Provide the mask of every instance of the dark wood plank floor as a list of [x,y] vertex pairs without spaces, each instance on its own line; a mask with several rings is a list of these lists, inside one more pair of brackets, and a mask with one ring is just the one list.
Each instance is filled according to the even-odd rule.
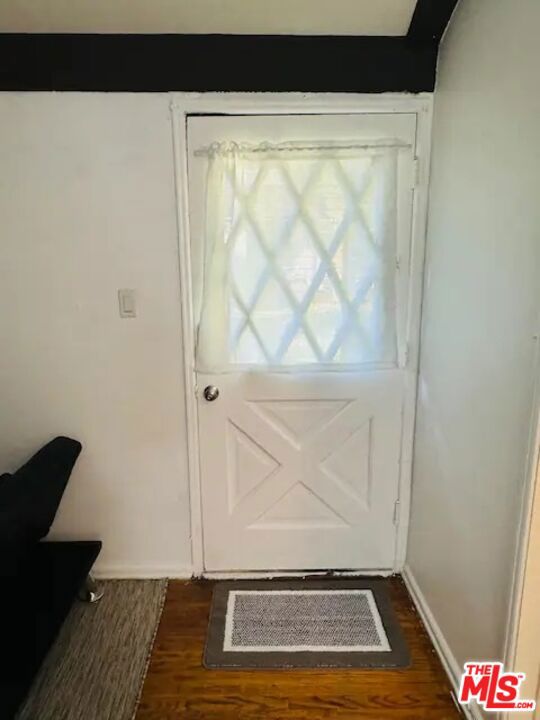
[[213,584],[208,581],[188,583],[179,581],[171,582],[136,720],[316,720],[362,720],[455,720],[461,717],[452,702],[448,681],[401,580],[396,577],[390,581],[393,601],[412,654],[411,668],[399,670],[328,670],[219,671],[203,669],[202,659]]

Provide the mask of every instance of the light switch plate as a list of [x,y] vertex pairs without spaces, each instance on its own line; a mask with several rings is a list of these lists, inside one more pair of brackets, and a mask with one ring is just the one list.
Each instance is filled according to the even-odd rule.
[[119,289],[118,292],[119,309],[120,317],[125,318],[135,318],[136,314],[135,291],[132,289]]

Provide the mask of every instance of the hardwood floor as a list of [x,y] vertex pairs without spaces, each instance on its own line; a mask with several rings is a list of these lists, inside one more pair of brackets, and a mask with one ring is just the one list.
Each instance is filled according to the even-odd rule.
[[207,670],[201,665],[213,585],[210,581],[192,582],[171,581],[136,720],[328,720],[334,718],[338,720],[455,720],[461,717],[453,704],[447,679],[401,579],[395,578],[390,581],[393,601],[412,655],[411,668],[396,670],[280,670],[267,671]]

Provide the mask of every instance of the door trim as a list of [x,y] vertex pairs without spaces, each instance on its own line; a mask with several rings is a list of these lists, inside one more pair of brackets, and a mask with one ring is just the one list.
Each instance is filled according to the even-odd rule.
[[[540,486],[540,346],[537,341],[534,361],[535,375],[529,431],[529,441],[523,469],[524,484],[523,484],[516,545],[514,554],[513,571],[509,580],[511,588],[505,633],[504,664],[511,671],[521,672],[524,668],[517,668],[521,615],[527,577],[527,565],[530,553],[534,553],[535,549],[530,547],[539,500]],[[536,338],[540,337],[540,314],[536,319],[537,329]],[[509,720],[511,713],[501,713],[501,720]]]
[[390,93],[378,95],[287,93],[171,93],[171,116],[175,182],[183,351],[183,366],[185,389],[185,408],[187,428],[191,552],[193,576],[204,575],[203,533],[199,452],[197,388],[194,364],[194,327],[192,302],[188,191],[187,145],[187,116],[199,114],[264,115],[277,114],[332,114],[411,113],[416,115],[417,126],[415,155],[418,159],[417,177],[414,182],[414,196],[411,235],[410,289],[407,332],[407,359],[400,460],[397,523],[394,570],[400,572],[405,564],[411,491],[412,452],[415,418],[426,226],[431,140],[431,128],[433,97],[431,93],[415,95]]

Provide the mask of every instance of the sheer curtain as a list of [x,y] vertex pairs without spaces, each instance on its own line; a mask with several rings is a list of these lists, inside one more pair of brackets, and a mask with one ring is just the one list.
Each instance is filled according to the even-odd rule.
[[204,151],[208,158],[204,257],[200,298],[194,303],[199,317],[196,350],[196,366],[199,371],[224,372],[244,367],[254,370],[334,369],[361,366],[367,363],[396,363],[396,196],[398,143],[293,143],[252,145],[231,143],[214,144]]

